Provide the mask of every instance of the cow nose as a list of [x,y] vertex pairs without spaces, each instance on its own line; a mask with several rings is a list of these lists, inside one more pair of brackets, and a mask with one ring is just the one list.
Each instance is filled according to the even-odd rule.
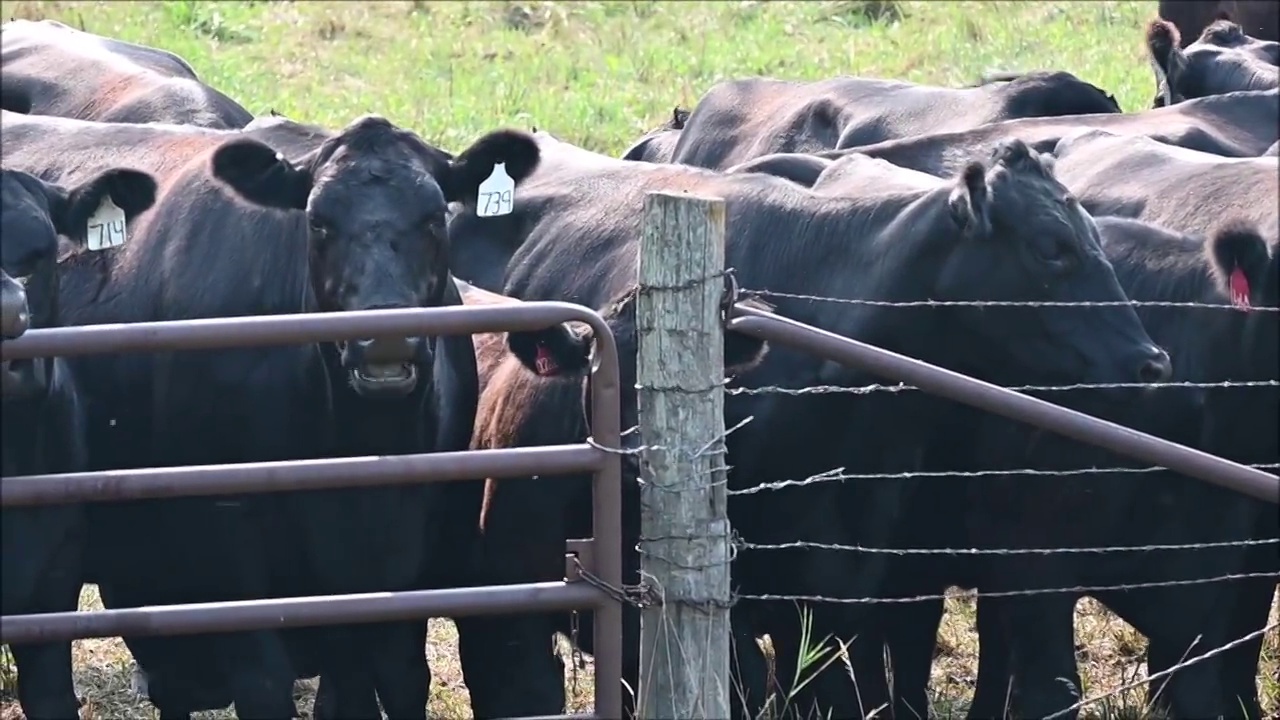
[[0,300],[0,333],[4,338],[11,339],[21,336],[29,327],[29,311],[24,292],[19,289],[6,287]]
[[1152,345],[1148,351],[1149,357],[1143,360],[1139,367],[1138,378],[1141,383],[1148,384],[1160,383],[1169,379],[1173,373],[1170,359],[1166,352]]
[[359,349],[359,356],[364,363],[374,364],[411,362],[418,358],[422,343],[421,338],[378,338],[370,340],[360,340],[355,343]]

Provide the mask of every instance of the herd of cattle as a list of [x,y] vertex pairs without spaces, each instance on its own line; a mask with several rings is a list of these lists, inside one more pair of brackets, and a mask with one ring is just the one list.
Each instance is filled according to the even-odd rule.
[[[727,264],[786,317],[1005,385],[1098,384],[1049,398],[1149,433],[1274,472],[1277,463],[1279,47],[1275,37],[1220,17],[1195,36],[1157,18],[1146,28],[1156,97],[1150,109],[1123,113],[1112,95],[1065,71],[1008,72],[959,89],[849,76],[812,83],[754,78],[722,82],[614,159],[537,132],[494,130],[455,155],[376,115],[336,131],[250,111],[208,85],[178,56],[40,20],[5,23],[2,38],[3,336],[47,326],[563,299],[601,310],[621,346],[624,388],[635,386],[635,279],[643,195],[652,190],[683,190],[727,199]],[[802,627],[793,603],[750,599],[767,593],[850,598],[933,597],[951,585],[979,588],[980,675],[970,717],[1045,717],[1078,701],[1072,606],[1091,593],[1149,638],[1148,671],[1154,673],[1264,628],[1280,570],[1276,506],[1160,470],[919,393],[740,394],[727,398],[727,424],[754,418],[728,438],[733,489],[844,471],[915,477],[818,483],[732,498],[733,527],[752,544],[823,544],[743,553],[734,563],[735,713],[756,717],[774,678],[794,678]],[[589,432],[583,404],[594,339],[577,322],[535,332],[4,362],[3,475],[442,451],[580,442]],[[73,611],[83,583],[96,583],[107,608],[562,579],[566,538],[591,536],[589,478],[563,477],[3,510],[3,614]],[[125,639],[162,719],[233,704],[241,718],[293,718],[295,678],[320,676],[315,717],[425,718],[430,677],[421,622]],[[923,716],[941,602],[813,604],[811,636],[849,639],[850,672],[838,666],[798,689],[790,702],[830,717]],[[565,670],[549,639],[569,626],[566,613],[458,618],[461,663],[476,718],[563,713]],[[1151,695],[1174,718],[1257,717],[1260,637],[1163,677]],[[729,333],[725,374],[742,388],[867,385],[862,372]],[[69,642],[14,647],[22,709],[31,720],[77,716]],[[516,188],[509,213],[476,202],[499,162]],[[890,549],[1003,548],[1005,553],[846,552],[829,545]],[[638,677],[635,609],[627,608],[625,674]],[[1199,546],[1195,548],[1046,554],[1019,549]],[[917,300],[1018,301],[1011,305],[892,306]],[[753,638],[771,635],[777,668],[770,674]],[[637,538],[635,505],[629,503],[623,533]],[[582,615],[579,642],[590,652],[590,614]],[[634,398],[623,404],[623,428],[636,425]]]

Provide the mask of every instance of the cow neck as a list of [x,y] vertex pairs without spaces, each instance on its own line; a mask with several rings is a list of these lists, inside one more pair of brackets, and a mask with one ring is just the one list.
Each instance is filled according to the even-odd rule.
[[[6,398],[1,402],[0,412],[6,420],[0,424],[0,436],[3,449],[0,453],[0,475],[8,476],[40,468],[40,472],[53,471],[42,460],[49,456],[47,445],[51,439],[45,431],[50,428],[66,427],[65,423],[58,422],[58,416],[76,412],[74,391],[65,384],[69,382],[65,362],[55,358],[37,359],[48,363],[46,369],[48,384],[45,392],[37,396],[24,398]],[[71,459],[58,457],[59,461]]]
[[[803,216],[784,218],[790,229],[781,235],[770,232],[756,234],[765,244],[762,249],[742,248],[737,255],[757,254],[766,261],[762,269],[767,276],[759,280],[739,275],[742,286],[808,296],[890,302],[906,302],[929,299],[946,256],[944,244],[958,241],[948,233],[955,227],[946,211],[950,185],[931,190],[880,195],[870,198],[822,198],[816,207],[803,208]],[[937,312],[887,308],[883,306],[772,297],[765,296],[785,316],[897,352],[916,354],[916,344],[927,343],[930,333],[919,331]],[[748,265],[733,257],[730,265],[738,269]],[[777,237],[790,237],[786,242],[778,242]]]

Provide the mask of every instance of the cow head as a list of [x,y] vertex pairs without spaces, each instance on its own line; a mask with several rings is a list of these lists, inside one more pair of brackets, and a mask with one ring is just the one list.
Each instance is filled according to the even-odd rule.
[[[446,214],[449,202],[475,203],[479,185],[490,176],[496,163],[504,163],[507,175],[517,184],[532,173],[538,163],[540,151],[527,133],[505,130],[487,134],[456,157],[425,143],[418,136],[376,116],[365,116],[355,121],[297,162],[290,162],[267,145],[251,139],[234,139],[217,148],[211,159],[213,175],[246,201],[265,207],[299,211],[300,223],[305,217],[311,282],[318,307],[326,312],[439,306],[450,277]],[[431,367],[429,345],[420,338],[359,340],[340,344],[341,360],[353,388],[364,397],[401,397],[417,388],[419,371]]]
[[[149,174],[127,169],[109,170],[71,189],[46,182],[28,173],[6,169],[0,171],[0,284],[3,309],[3,334],[5,338],[18,337],[30,328],[58,326],[58,283],[57,260],[60,235],[79,248],[86,244],[89,219],[108,198],[125,213],[126,226],[155,202],[156,182]],[[47,390],[52,358],[5,361],[0,371],[5,398],[39,396]]]
[[[558,377],[585,380],[594,366],[595,352],[594,330],[584,324],[572,322],[558,324],[544,330],[509,333],[507,343],[512,353],[528,370],[542,377]],[[632,288],[600,312],[614,334],[619,356],[622,411],[621,423],[624,430],[638,425],[636,391],[637,377],[636,289]],[[768,348],[764,341],[735,332],[726,332],[724,336],[724,370],[727,378],[738,375],[758,365],[765,358]],[[624,437],[624,443],[633,447],[640,442],[639,432],[632,432]],[[744,303],[759,309],[769,309],[768,305],[757,300],[749,300]],[[584,386],[584,408],[589,406],[589,388]]]
[[[960,333],[961,351],[984,367],[1001,366],[1008,377],[1025,376],[1032,382],[1050,378],[1070,382],[1126,383],[1163,381],[1171,372],[1169,357],[1152,343],[1120,286],[1110,262],[1104,257],[1096,224],[1072,194],[1054,178],[1052,156],[1038,154],[1018,139],[997,145],[987,163],[971,162],[954,181],[947,204],[955,231],[931,296],[944,301],[1016,301],[1024,306],[960,306],[951,329]],[[1103,303],[1087,307],[1061,307],[1061,303]]]
[[1180,33],[1173,24],[1161,19],[1153,20],[1148,26],[1146,40],[1157,85],[1157,93],[1152,107],[1168,106],[1190,99],[1246,90],[1266,90],[1280,87],[1280,43],[1255,39],[1245,34],[1241,26],[1223,17],[1207,26],[1197,40],[1180,50]]
[[1206,240],[1206,251],[1215,280],[1223,295],[1229,298],[1240,312],[1234,319],[1240,326],[1229,336],[1243,340],[1243,347],[1231,342],[1222,350],[1241,353],[1231,364],[1240,369],[1240,374],[1251,379],[1275,379],[1280,368],[1280,312],[1259,310],[1280,306],[1280,253],[1269,251],[1267,243],[1253,226],[1243,221],[1229,221]]

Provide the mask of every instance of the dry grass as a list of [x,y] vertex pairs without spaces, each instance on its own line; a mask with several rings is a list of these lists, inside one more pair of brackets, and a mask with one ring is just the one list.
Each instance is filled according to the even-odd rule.
[[[1081,717],[1111,720],[1156,720],[1146,708],[1146,685],[1120,692],[1115,691],[1146,678],[1146,639],[1136,630],[1094,600],[1086,598],[1077,604],[1075,619],[1076,655],[1086,700],[1116,693],[1081,710]],[[972,696],[977,671],[976,606],[971,597],[957,596],[948,600],[946,617],[940,630],[933,668],[932,689],[935,710],[941,718],[961,717]],[[1280,632],[1272,632],[1266,637],[1259,675],[1259,688],[1265,717],[1280,717]],[[1271,623],[1280,622],[1280,596],[1280,592],[1272,606]]]
[[[1100,697],[1144,678],[1146,641],[1138,632],[1097,603],[1088,599],[1079,603],[1076,613],[1077,656],[1086,698]],[[122,641],[115,639],[77,640],[73,652],[76,687],[84,703],[81,720],[153,720],[159,716],[152,706],[132,693],[132,660]],[[977,674],[978,648],[975,627],[975,604],[971,597],[956,595],[947,601],[947,613],[939,632],[931,689],[934,713],[942,719],[963,717],[972,696]],[[426,652],[433,676],[429,709],[435,718],[470,718],[469,699],[456,652],[456,632],[450,620],[438,619],[430,622]],[[1144,710],[1145,688],[1140,687],[1113,695],[1084,709],[1081,717],[1105,720],[1146,720],[1150,715]],[[1280,717],[1280,632],[1267,637],[1259,678],[1264,710],[1271,717]],[[590,712],[595,668],[589,657],[584,657],[585,668],[567,679],[568,712]],[[314,680],[298,682],[295,697],[303,720],[309,720],[314,694]],[[19,720],[24,717],[11,694],[5,694],[0,704],[0,720]],[[82,610],[102,609],[95,586],[86,586],[82,596]],[[235,713],[229,709],[196,714],[196,720],[234,720]],[[1273,606],[1271,622],[1280,621],[1280,594]],[[569,666],[569,647],[562,639],[561,650]]]
[[[154,707],[134,693],[132,687],[132,659],[122,640],[113,638],[75,641],[73,649],[76,691],[82,700],[81,720],[154,720],[159,717]],[[434,718],[466,718],[471,716],[469,695],[464,683],[456,649],[457,637],[453,623],[446,619],[430,620],[426,653],[433,677],[429,710]],[[594,667],[590,657],[585,656],[585,669],[578,671],[576,683],[568,682],[568,712],[585,712],[591,709]],[[303,680],[295,685],[295,700],[302,720],[310,720],[316,680]],[[24,716],[11,693],[5,692],[0,707],[0,720],[22,720]],[[102,610],[96,586],[85,586],[81,596],[81,610]],[[236,714],[229,709],[196,713],[193,720],[235,720]],[[567,661],[569,657],[567,643],[561,642],[562,652]]]

